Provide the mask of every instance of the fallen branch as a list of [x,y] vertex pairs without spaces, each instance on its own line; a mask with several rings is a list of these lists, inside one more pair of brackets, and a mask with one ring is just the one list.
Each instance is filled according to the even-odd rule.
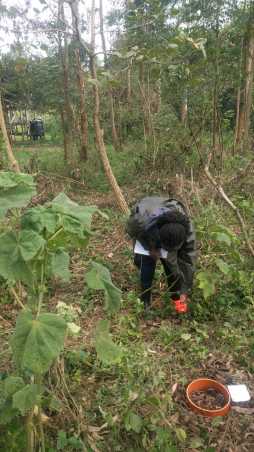
[[252,244],[248,234],[246,225],[242,216],[238,208],[230,199],[224,191],[223,187],[218,183],[217,182],[211,174],[209,168],[210,163],[211,159],[211,155],[210,154],[208,161],[207,165],[206,165],[204,170],[206,175],[208,179],[215,188],[222,198],[227,204],[234,212],[237,217],[243,234],[245,239],[246,244],[252,256],[254,257],[254,248]]

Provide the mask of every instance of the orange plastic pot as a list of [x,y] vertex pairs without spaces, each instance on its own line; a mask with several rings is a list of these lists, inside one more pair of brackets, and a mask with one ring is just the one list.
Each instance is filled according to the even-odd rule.
[[[191,409],[196,412],[204,416],[211,417],[221,416],[225,416],[229,412],[231,399],[230,398],[230,394],[227,388],[222,384],[214,380],[206,378],[201,378],[193,381],[189,384],[186,390],[186,395],[188,403]],[[191,397],[194,392],[199,391],[205,391],[209,389],[213,389],[223,395],[225,400],[225,404],[222,408],[213,410],[204,408],[197,405],[193,402]]]

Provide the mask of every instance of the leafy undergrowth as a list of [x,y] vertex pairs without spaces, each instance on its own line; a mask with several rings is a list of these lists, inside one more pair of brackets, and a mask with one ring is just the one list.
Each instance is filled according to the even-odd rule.
[[[254,395],[253,361],[254,347],[253,319],[254,311],[252,304],[243,303],[242,293],[232,301],[235,288],[228,275],[224,274],[224,300],[218,290],[204,301],[200,288],[194,287],[190,312],[185,318],[176,317],[168,300],[161,270],[157,270],[152,314],[149,319],[145,319],[142,307],[137,297],[138,276],[132,262],[131,246],[124,233],[124,220],[112,207],[112,198],[106,195],[70,193],[70,197],[84,203],[99,204],[109,216],[108,223],[96,217],[94,224],[94,235],[86,252],[78,253],[72,257],[71,268],[74,275],[70,283],[54,282],[50,289],[50,301],[52,311],[59,301],[69,304],[77,311],[81,329],[79,335],[68,339],[63,355],[48,375],[48,388],[52,387],[44,412],[44,421],[47,428],[47,452],[59,450],[70,451],[82,450],[93,451],[161,451],[165,452],[192,451],[221,452],[252,451],[254,447],[253,408],[251,403],[247,407],[233,409],[226,418],[206,419],[189,411],[185,398],[185,389],[188,382],[197,377],[206,376],[226,383],[231,381],[246,383],[250,391]],[[84,278],[90,259],[105,264],[111,272],[113,282],[122,289],[123,297],[120,313],[111,319],[113,338],[122,348],[122,360],[113,366],[105,366],[97,359],[94,348],[94,335],[96,322],[105,317],[101,292],[93,293],[85,285]],[[2,287],[1,294],[0,338],[3,345],[1,349],[1,376],[10,369],[8,338],[14,327],[14,321],[18,308],[11,303],[6,288]],[[0,450],[4,452],[24,450],[25,440],[21,426],[16,421],[0,432]],[[50,183],[46,188],[41,181],[40,202],[53,196]],[[206,259],[212,244],[203,242],[202,264]],[[62,187],[54,186],[54,191],[61,191]],[[204,224],[200,221],[200,234]],[[204,225],[208,221],[205,214]],[[225,302],[228,296],[228,308]]]

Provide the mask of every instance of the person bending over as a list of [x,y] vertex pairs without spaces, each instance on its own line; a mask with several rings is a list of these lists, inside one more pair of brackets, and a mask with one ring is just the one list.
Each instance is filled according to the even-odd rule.
[[150,308],[151,302],[151,293],[153,280],[157,261],[160,260],[164,268],[167,280],[169,292],[178,312],[186,312],[188,295],[191,291],[195,269],[196,251],[195,231],[191,221],[186,212],[185,208],[181,202],[175,199],[171,199],[155,196],[151,196],[142,199],[133,206],[126,227],[127,234],[134,240],[134,262],[140,271],[140,277],[142,292],[140,297],[144,304],[146,310]]

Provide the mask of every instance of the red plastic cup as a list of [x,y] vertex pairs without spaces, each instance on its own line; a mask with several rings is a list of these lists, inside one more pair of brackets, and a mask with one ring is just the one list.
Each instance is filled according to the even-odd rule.
[[186,313],[188,309],[187,303],[187,299],[186,295],[181,295],[179,300],[174,300],[175,309],[177,313]]

